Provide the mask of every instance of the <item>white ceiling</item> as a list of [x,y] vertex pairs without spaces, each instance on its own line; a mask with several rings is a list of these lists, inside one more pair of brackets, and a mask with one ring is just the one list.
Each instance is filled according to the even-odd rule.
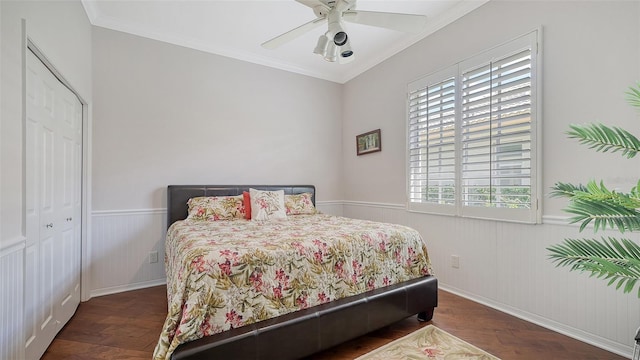
[[469,12],[487,2],[489,0],[468,0],[358,1],[356,9],[401,13],[422,14],[428,16],[428,27],[420,34],[411,34],[352,23],[345,24],[356,59],[348,64],[328,63],[320,56],[313,53],[318,37],[327,30],[320,27],[274,50],[263,49],[259,44],[315,18],[313,10],[293,0],[266,1],[157,0],[81,0],[92,24],[98,26],[216,54],[319,78],[339,83],[344,83]]

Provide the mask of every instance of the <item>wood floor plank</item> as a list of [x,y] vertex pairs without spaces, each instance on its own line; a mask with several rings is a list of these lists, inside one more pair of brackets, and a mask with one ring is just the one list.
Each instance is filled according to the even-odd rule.
[[139,351],[127,349],[117,346],[109,346],[101,345],[79,341],[73,341],[56,339],[48,348],[43,359],[93,359],[109,360],[113,359],[148,360],[151,354],[147,351]]
[[[312,356],[307,360],[350,360],[355,358],[431,323],[455,336],[503,359],[532,360],[580,359],[589,360],[619,360],[625,358],[522,320],[493,309],[444,291],[439,291],[439,305],[431,322],[421,323],[412,317]],[[43,356],[44,360],[73,359],[150,359],[156,344],[166,316],[167,302],[165,285],[95,298],[87,302],[81,303],[75,315],[56,337]]]

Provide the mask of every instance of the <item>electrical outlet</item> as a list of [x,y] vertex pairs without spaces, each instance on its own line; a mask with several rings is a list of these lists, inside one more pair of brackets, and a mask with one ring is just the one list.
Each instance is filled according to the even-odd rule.
[[149,253],[149,263],[157,263],[158,261],[158,252],[156,251],[152,251],[150,252]]
[[452,268],[454,268],[458,269],[460,266],[460,259],[458,255],[451,255],[451,264]]

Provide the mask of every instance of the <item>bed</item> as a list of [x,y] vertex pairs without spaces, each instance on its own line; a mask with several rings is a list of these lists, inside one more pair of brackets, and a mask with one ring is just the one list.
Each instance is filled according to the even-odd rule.
[[[168,228],[165,261],[167,269],[168,314],[153,359],[299,359],[417,314],[420,321],[430,321],[437,303],[437,280],[432,274],[424,243],[415,230],[398,225],[378,223],[315,213],[315,187],[310,185],[170,185],[167,192],[167,220]],[[286,217],[259,221],[269,207],[257,201],[267,196],[276,196],[281,203],[283,194],[288,201]],[[194,202],[213,198],[236,201],[237,206],[228,206],[222,215],[218,211],[201,212]],[[252,220],[245,220],[244,203],[254,202]],[[230,222],[222,217],[230,214],[234,217]]]

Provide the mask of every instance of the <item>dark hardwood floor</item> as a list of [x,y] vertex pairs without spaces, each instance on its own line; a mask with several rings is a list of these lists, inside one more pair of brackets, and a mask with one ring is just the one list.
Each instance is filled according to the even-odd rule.
[[[311,360],[330,359],[352,359],[430,323],[470,343],[503,359],[541,359],[545,360],[568,359],[598,359],[615,360],[624,358],[549,330],[444,291],[439,291],[439,304],[432,322],[420,323],[413,317],[343,344],[313,356]],[[165,286],[150,288],[94,298],[80,305],[75,315],[57,336],[44,355],[42,359],[150,359],[165,319],[167,304]]]

